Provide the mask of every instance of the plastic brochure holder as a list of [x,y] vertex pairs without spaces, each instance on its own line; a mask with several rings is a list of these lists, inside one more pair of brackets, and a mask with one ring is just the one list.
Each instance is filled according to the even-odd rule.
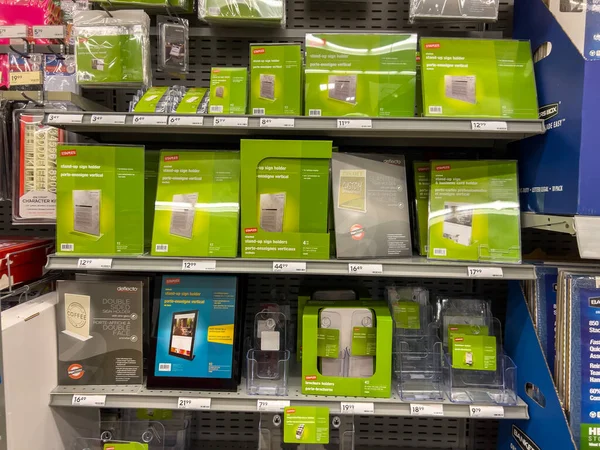
[[193,417],[193,411],[187,410],[157,410],[151,409],[145,410],[135,410],[130,409],[122,411],[120,416],[121,421],[124,425],[122,428],[123,438],[135,440],[140,433],[153,428],[154,423],[158,422],[164,427],[164,436],[162,439],[165,449],[172,450],[186,449],[191,448],[191,440],[192,434],[190,430]]
[[287,317],[281,312],[262,311],[255,315],[254,330],[254,344],[247,354],[247,393],[257,395],[276,395],[283,396],[288,394],[288,372],[290,356],[290,351],[286,349],[287,339]]
[[411,0],[409,10],[409,19],[411,23],[420,20],[428,19],[443,20],[457,20],[498,21],[499,0],[456,0],[452,1],[446,0]]
[[99,435],[94,437],[78,437],[74,439],[68,450],[106,450],[111,448],[111,444],[124,446],[129,445],[132,450],[164,450],[168,448],[165,445],[165,427],[163,423],[159,421],[129,421],[116,420],[112,421],[100,421]]
[[[353,450],[355,434],[354,419],[354,415],[338,415],[330,414],[330,439],[329,444],[325,445],[313,444],[305,444],[293,445],[298,450],[332,450],[336,449],[343,450]],[[283,423],[284,419],[283,414],[277,413],[261,413],[259,425],[259,441],[258,450],[268,450],[282,448],[288,448],[283,442]]]

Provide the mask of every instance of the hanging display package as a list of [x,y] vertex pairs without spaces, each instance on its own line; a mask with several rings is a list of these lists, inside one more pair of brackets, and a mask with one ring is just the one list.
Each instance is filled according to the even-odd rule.
[[450,21],[455,20],[494,21],[498,20],[499,0],[462,0],[450,1],[428,0],[410,0],[409,11],[409,18],[411,23],[423,19],[435,19],[439,21],[445,20]]
[[172,73],[187,73],[189,61],[189,22],[188,20],[170,16],[157,16],[158,31],[159,35],[158,56],[158,61],[157,65],[159,71],[166,71]]
[[254,26],[285,26],[285,0],[199,0],[198,5],[198,17],[207,22],[223,25]]

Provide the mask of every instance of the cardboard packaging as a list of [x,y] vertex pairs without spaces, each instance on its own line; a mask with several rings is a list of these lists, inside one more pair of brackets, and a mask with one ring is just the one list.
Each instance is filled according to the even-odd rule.
[[415,190],[415,201],[417,228],[418,246],[420,255],[426,256],[428,251],[428,226],[430,179],[430,162],[413,162]]
[[117,254],[135,255],[144,253],[144,231],[145,227],[144,206],[145,162],[144,147],[138,146],[127,147],[83,145],[64,145],[58,146],[57,221],[56,231],[57,253],[76,255],[81,254],[89,255],[100,254],[113,255]]
[[328,230],[329,170],[332,149],[332,141],[289,141],[267,140],[241,140],[241,215],[242,257],[257,258],[320,259],[328,259],[330,244]]
[[250,44],[250,112],[254,115],[302,115],[301,103],[302,99],[302,58],[300,44]]
[[600,129],[597,124],[597,108],[600,91],[597,81],[600,77],[600,42],[596,39],[600,30],[596,5],[586,7],[586,2],[573,2],[557,0],[546,0],[547,7],[542,0],[534,0],[515,4],[515,37],[531,40],[532,47],[535,51],[535,72],[540,103],[539,118],[545,121],[546,133],[526,140],[518,144],[524,151],[519,153],[521,206],[523,210],[546,214],[600,216],[600,198],[597,194],[597,169],[600,157],[596,149],[596,143],[600,138]]
[[518,198],[517,165],[516,161],[504,160],[481,160],[475,161],[433,160],[431,164],[431,179],[428,228],[428,257],[432,259],[488,262],[521,263],[520,218]]
[[247,106],[248,74],[246,68],[216,67],[211,68],[209,114],[246,114]]
[[380,160],[374,160],[372,155],[355,156],[336,152],[332,156],[332,187],[334,216],[336,239],[336,253],[338,258],[378,258],[408,256],[412,255],[409,211],[407,193],[404,155],[377,155]]
[[57,281],[58,301],[56,313],[58,344],[58,385],[100,385],[141,384],[143,375],[142,328],[143,296],[144,288],[142,282],[122,281],[101,281]]
[[305,107],[305,116],[343,116],[348,115],[378,117],[409,117],[414,115],[417,38],[416,34],[361,34],[357,33],[323,34],[306,34]]
[[420,42],[423,115],[434,117],[473,117],[523,119],[537,119],[538,109],[534,72],[530,45],[528,41],[464,39],[422,38]]
[[154,225],[151,250],[153,256],[237,257],[239,221],[239,200],[240,161],[238,152],[176,151],[161,151]]

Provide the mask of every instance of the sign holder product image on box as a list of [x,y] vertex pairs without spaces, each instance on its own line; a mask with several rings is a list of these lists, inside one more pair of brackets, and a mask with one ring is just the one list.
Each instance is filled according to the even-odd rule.
[[101,190],[73,190],[73,206],[74,216],[73,220],[74,226],[74,231],[96,236],[100,238],[100,208]]
[[194,359],[193,351],[194,347],[194,341],[196,334],[196,329],[198,313],[197,309],[192,311],[185,311],[173,313],[172,320],[172,326],[171,337],[169,347],[169,355],[192,360]]

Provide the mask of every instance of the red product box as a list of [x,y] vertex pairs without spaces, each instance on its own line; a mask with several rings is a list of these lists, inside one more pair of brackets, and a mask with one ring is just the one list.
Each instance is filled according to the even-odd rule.
[[5,289],[12,286],[40,278],[43,274],[48,254],[52,253],[54,246],[54,240],[50,239],[26,237],[0,237],[0,289]]

